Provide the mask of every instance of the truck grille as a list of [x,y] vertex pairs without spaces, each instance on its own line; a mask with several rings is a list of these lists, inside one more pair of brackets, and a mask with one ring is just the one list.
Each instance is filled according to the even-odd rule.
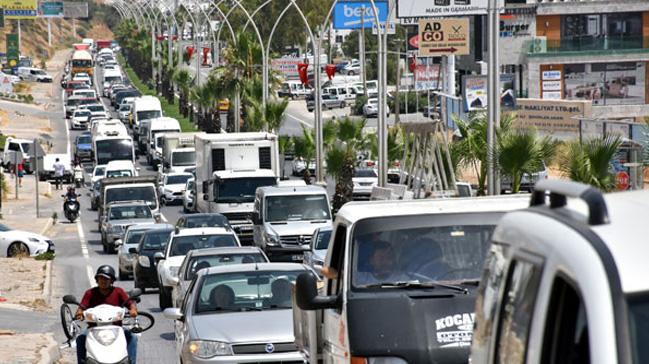
[[234,212],[232,213],[223,213],[223,214],[231,223],[234,221],[249,221],[251,218],[251,214],[248,212]]
[[[233,353],[239,355],[244,354],[267,354],[266,347],[269,344],[244,344],[240,345],[233,345]],[[297,351],[297,346],[293,343],[273,343],[274,348],[273,353],[280,353]]]
[[284,236],[280,237],[280,242],[284,244],[296,245],[309,244],[310,244],[311,240],[311,236],[309,235],[290,235],[288,236]]

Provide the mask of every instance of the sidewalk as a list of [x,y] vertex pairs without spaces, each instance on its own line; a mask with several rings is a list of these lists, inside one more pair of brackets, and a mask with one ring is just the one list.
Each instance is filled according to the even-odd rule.
[[[3,329],[0,333],[0,362],[10,364],[51,364],[56,362],[60,357],[59,349],[52,333],[19,334]],[[27,341],[32,345],[24,345]]]
[[39,199],[40,213],[38,217],[36,215],[36,177],[33,175],[26,175],[23,177],[22,186],[18,188],[18,199],[16,199],[15,177],[5,172],[4,179],[9,187],[8,193],[2,196],[2,218],[0,222],[12,228],[32,232],[38,234],[47,235],[47,231],[52,223],[51,219],[53,212],[60,214],[62,199],[57,197],[60,191],[56,191],[52,185],[48,182],[39,182]]

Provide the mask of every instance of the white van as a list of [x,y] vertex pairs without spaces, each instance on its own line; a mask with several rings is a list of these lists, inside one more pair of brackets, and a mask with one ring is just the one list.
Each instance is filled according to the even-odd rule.
[[138,131],[139,125],[141,120],[158,118],[162,117],[162,111],[161,104],[158,98],[154,96],[142,96],[135,99],[133,105],[132,113],[133,119],[133,128],[136,133]]
[[162,161],[162,155],[163,135],[166,133],[176,133],[181,132],[180,124],[176,119],[168,117],[159,117],[151,120],[147,125],[145,140],[146,140],[147,149],[146,153],[149,164],[154,166]]
[[278,92],[278,97],[282,98],[285,97],[293,99],[301,98],[305,97],[312,92],[311,88],[302,84],[300,81],[287,81],[283,82]]
[[17,71],[17,75],[18,75],[20,79],[28,81],[42,82],[51,83],[53,78],[43,70],[38,68],[28,67],[18,67]]
[[122,160],[117,160],[111,161],[105,166],[105,171],[104,175],[109,178],[116,177],[133,177],[138,176],[138,170],[132,161]]
[[86,98],[91,98],[98,99],[98,97],[96,91],[92,89],[80,89],[76,90],[73,90],[72,96],[80,96]]
[[343,101],[350,101],[355,100],[357,93],[355,88],[350,85],[339,85],[335,86],[330,86],[323,89],[322,93],[323,95],[328,94],[335,96],[338,100]]
[[117,69],[114,69],[110,70],[108,69],[103,71],[103,82],[102,84],[104,88],[108,87],[110,84],[121,83],[123,82],[123,77],[121,72]]

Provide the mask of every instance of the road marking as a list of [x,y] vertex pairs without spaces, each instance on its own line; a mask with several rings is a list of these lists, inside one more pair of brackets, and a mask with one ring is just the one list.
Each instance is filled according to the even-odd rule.
[[86,266],[87,276],[91,287],[95,287],[96,285],[96,283],[94,277],[94,273],[92,267],[89,265]]
[[89,283],[91,286],[95,286],[96,284],[94,277],[93,269],[89,262],[89,252],[86,239],[83,230],[83,226],[80,219],[76,223],[78,235],[80,242],[82,254],[86,262],[86,271]]
[[66,129],[67,149],[67,153],[71,158],[72,156],[71,151],[70,132],[70,128],[68,123],[68,119],[66,118],[65,111],[65,103],[63,102],[64,98],[65,91],[63,88],[61,91],[61,96],[63,113]]
[[168,219],[163,215],[165,214],[160,213],[160,216],[163,222],[164,221],[166,223],[168,223]]
[[297,121],[305,126],[309,128],[313,128],[313,125],[310,124],[306,121],[302,119],[296,117],[288,113],[284,116],[289,117]]

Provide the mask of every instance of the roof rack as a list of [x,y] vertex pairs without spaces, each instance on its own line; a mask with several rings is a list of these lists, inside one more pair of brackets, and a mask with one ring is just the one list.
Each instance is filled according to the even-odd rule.
[[576,198],[580,199],[585,202],[589,210],[588,217],[588,225],[601,225],[609,223],[609,218],[606,204],[603,195],[601,191],[591,186],[571,181],[551,180],[542,180],[536,183],[530,202],[530,206],[538,206],[545,205],[547,196],[549,195],[550,209],[564,207],[567,202],[567,197]]

